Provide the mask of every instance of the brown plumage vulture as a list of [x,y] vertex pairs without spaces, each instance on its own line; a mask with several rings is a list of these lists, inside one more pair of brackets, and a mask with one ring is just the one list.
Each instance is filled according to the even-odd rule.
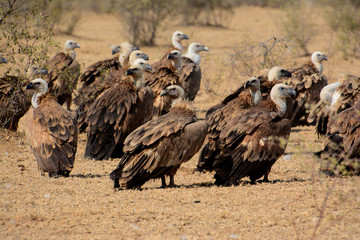
[[117,83],[112,87],[103,92],[92,104],[87,111],[85,121],[88,123],[89,127],[85,152],[85,157],[98,160],[121,157],[123,152],[123,143],[128,134],[152,117],[153,93],[150,87],[143,87],[143,71],[147,68],[152,68],[144,59],[137,59],[134,63],[132,67],[128,69],[127,76],[123,77],[120,82]]
[[[189,38],[187,35],[180,31],[175,31],[172,36],[172,46],[159,61],[153,64],[152,65],[153,72],[159,69],[161,67],[165,65],[167,65],[167,58],[169,53],[174,50],[179,50],[180,52],[180,54],[182,54],[183,48],[181,41],[185,39],[188,40]],[[145,79],[147,76],[148,75],[145,75]]]
[[257,105],[261,102],[261,98],[260,83],[259,79],[252,77],[245,82],[242,92],[238,90],[239,94],[233,94],[227,97],[223,102],[219,104],[214,106],[207,111],[206,116],[206,120],[208,124],[208,134],[206,139],[206,143],[203,148],[201,152],[201,156],[198,165],[198,170],[209,170],[207,165],[212,165],[211,161],[214,159],[213,154],[217,154],[217,146],[219,138],[221,131],[232,119],[245,112],[250,108]]
[[325,148],[316,154],[324,160],[322,162],[322,170],[326,171],[331,174],[340,175],[360,175],[360,102],[357,102],[356,104],[349,108],[330,118],[327,130],[326,139],[327,139]]
[[191,101],[195,99],[196,95],[200,88],[201,80],[201,69],[199,65],[201,58],[199,52],[204,51],[209,51],[208,47],[198,43],[191,43],[188,48],[188,50],[186,54],[182,56],[182,65],[181,69],[180,80],[184,89],[185,93],[185,98]]
[[296,92],[296,97],[293,103],[292,112],[290,117],[293,127],[301,125],[309,125],[308,116],[312,105],[316,105],[320,99],[320,93],[323,87],[327,86],[327,79],[323,73],[323,66],[322,61],[327,60],[327,56],[319,51],[317,51],[312,54],[310,63],[304,65],[299,68],[292,70],[292,78],[285,81],[285,83],[292,87]]
[[[134,46],[128,43],[124,43],[120,45],[120,56],[110,59],[100,61],[88,67],[85,73],[81,77],[79,81],[83,83],[81,87],[78,92],[78,96],[75,98],[75,102],[78,106],[76,111],[79,131],[82,132],[86,129],[87,125],[85,121],[86,114],[85,113],[90,106],[100,94],[111,87],[119,81],[125,74],[128,68],[129,68],[128,63],[129,62],[133,63],[136,59],[141,58],[147,60],[148,56],[144,53],[140,51]],[[127,66],[122,66],[119,59],[122,58],[126,59],[125,64]],[[128,53],[131,56],[127,56]]]
[[72,99],[72,91],[76,88],[77,84],[80,74],[80,65],[76,59],[76,53],[74,49],[81,48],[79,44],[71,40],[67,40],[64,46],[64,50],[56,54],[47,64],[49,72],[47,79],[46,78],[49,88],[50,94],[51,92],[61,106],[66,102],[68,110],[70,110]]
[[124,145],[124,155],[116,169],[109,175],[113,179],[115,188],[125,188],[130,189],[135,188],[139,188],[146,182],[151,179],[162,178],[162,186],[165,187],[165,175],[170,174],[170,186],[174,186],[174,174],[181,164],[189,160],[201,147],[206,135],[207,125],[205,121],[197,121],[194,111],[189,102],[182,100],[184,92],[178,85],[168,87],[160,94],[176,97],[170,112],[157,118],[151,120],[134,130],[126,139]]
[[31,95],[25,91],[25,87],[28,82],[36,77],[40,77],[48,73],[47,71],[38,67],[34,66],[29,68],[25,76],[16,76],[6,75],[0,78],[0,123],[1,127],[12,131],[16,131],[18,127],[19,119],[29,110],[31,103]]
[[182,86],[179,75],[179,71],[181,71],[181,52],[178,50],[173,50],[168,54],[166,64],[151,73],[145,80],[145,85],[151,87],[154,93],[154,116],[159,116],[168,112],[171,108],[172,98],[166,95],[160,96],[161,91],[167,87],[173,85],[177,85]]
[[46,94],[48,87],[46,81],[42,79],[35,79],[26,86],[26,89],[32,89],[34,93],[32,100],[32,107],[25,116],[25,133],[28,139],[30,146],[37,161],[38,166],[42,173],[47,172],[49,173],[49,177],[53,177],[61,175],[67,177],[73,169],[77,147],[78,136],[75,119],[71,113],[58,104],[51,94]]
[[272,88],[269,99],[262,102],[246,111],[239,114],[228,122],[223,129],[219,129],[220,133],[215,146],[213,147],[211,155],[208,155],[206,159],[203,158],[206,153],[201,153],[199,160],[198,169],[201,170],[215,171],[215,184],[227,186],[237,184],[239,179],[248,176],[253,184],[256,180],[264,176],[264,181],[268,181],[268,175],[272,166],[280,156],[284,153],[290,133],[291,128],[291,124],[290,120],[283,117],[286,112],[286,98],[291,95],[295,95],[294,90],[285,84],[277,84]]

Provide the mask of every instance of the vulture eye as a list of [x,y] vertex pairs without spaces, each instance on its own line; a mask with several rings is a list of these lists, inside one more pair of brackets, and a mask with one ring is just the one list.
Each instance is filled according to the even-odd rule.
[[182,34],[178,33],[177,36],[180,36]]
[[138,68],[134,68],[131,70],[135,71],[138,71]]
[[286,89],[284,87],[280,87],[280,90],[283,91]]
[[320,54],[317,54],[317,56],[320,56]]
[[138,53],[135,55],[138,57],[141,55]]

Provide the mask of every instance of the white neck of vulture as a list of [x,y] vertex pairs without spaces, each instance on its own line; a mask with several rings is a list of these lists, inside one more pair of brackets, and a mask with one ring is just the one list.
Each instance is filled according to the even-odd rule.
[[200,54],[197,53],[192,51],[188,51],[184,56],[190,59],[196,64],[198,65],[200,62],[201,58]]
[[142,71],[137,74],[132,76],[134,84],[138,90],[139,89],[142,87],[143,87],[144,84],[143,71]]
[[261,93],[260,89],[255,89],[257,90],[250,89],[250,91],[252,98],[253,105],[258,105],[260,103],[261,99]]
[[73,60],[73,62],[76,58],[76,54],[75,50],[71,49],[73,50],[67,49],[66,48],[66,52]]
[[172,39],[172,43],[173,47],[179,49],[180,53],[181,52],[183,51],[183,47],[180,41],[176,40],[177,39]]
[[282,98],[277,96],[277,95],[272,92],[271,93],[271,97],[272,101],[276,104],[278,111],[279,115],[282,116],[285,114],[287,108],[286,101],[286,100]]
[[323,64],[320,62],[316,61],[312,61],[312,62],[315,66],[317,70],[318,70],[320,74],[323,72]]
[[47,88],[43,91],[39,92],[35,92],[32,98],[31,105],[32,103],[33,108],[37,108],[39,106],[38,103],[38,99],[39,97],[47,92]]
[[125,51],[121,53],[119,57],[119,62],[121,63],[122,67],[127,59],[128,61],[131,51],[132,53],[132,49],[128,49],[130,50],[123,50]]

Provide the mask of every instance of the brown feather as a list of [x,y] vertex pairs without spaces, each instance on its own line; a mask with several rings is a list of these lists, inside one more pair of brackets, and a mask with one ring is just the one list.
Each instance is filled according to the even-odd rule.
[[118,157],[121,157],[123,152],[123,142],[127,136],[129,134],[140,125],[149,120],[152,116],[153,95],[152,90],[148,87],[140,88],[139,90],[134,86],[132,77],[128,76],[123,78],[120,82],[102,93],[93,103],[86,112],[86,117],[85,121],[89,124],[88,138],[85,153],[85,157],[87,157],[99,160]]
[[178,168],[182,163],[188,161],[201,147],[206,135],[207,125],[205,121],[197,122],[193,111],[187,102],[182,102],[175,105],[168,114],[163,115],[148,122],[138,128],[127,137],[124,148],[125,153],[118,166],[110,175],[114,182],[114,187],[135,188],[140,187],[148,180],[162,177],[174,169]]
[[25,117],[25,133],[27,137],[38,164],[39,169],[43,172],[49,172],[49,176],[58,175],[68,176],[74,165],[78,136],[75,119],[71,113],[60,106],[49,93],[38,98],[38,105],[37,109],[31,108]]
[[186,57],[182,57],[182,65],[180,77],[180,82],[181,80],[185,93],[185,98],[191,101],[195,99],[196,95],[200,88],[201,80],[201,69],[199,65],[194,63],[192,60]]

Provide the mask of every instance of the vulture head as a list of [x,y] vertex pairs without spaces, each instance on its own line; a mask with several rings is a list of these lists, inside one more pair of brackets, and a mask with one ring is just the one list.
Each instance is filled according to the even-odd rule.
[[181,67],[181,51],[177,50],[173,50],[168,54],[167,59],[172,61],[173,65],[179,70]]
[[35,108],[39,107],[38,106],[37,100],[39,96],[40,96],[46,93],[48,89],[48,85],[46,81],[42,79],[38,78],[33,80],[26,86],[26,90],[32,89],[34,92],[34,94],[32,100],[32,106]]
[[271,81],[277,81],[283,78],[291,77],[293,75],[290,72],[278,66],[273,66],[268,73],[268,80]]
[[191,43],[188,48],[188,52],[185,55],[185,57],[187,57],[191,59],[195,64],[199,64],[201,59],[199,52],[204,51],[209,51],[209,48],[204,45],[200,44],[195,42],[196,43]]
[[292,88],[287,85],[280,83],[272,87],[270,94],[272,101],[276,104],[278,109],[281,116],[285,114],[286,110],[286,98],[289,97],[293,97],[297,94],[296,93]]
[[70,50],[74,50],[76,48],[80,48],[80,44],[79,44],[72,40],[67,40],[64,46],[64,49],[68,51]]
[[138,47],[131,44],[127,42],[122,42],[120,45],[120,55],[119,60],[122,65],[124,64],[124,61],[128,59],[130,55],[131,52],[139,49]]
[[3,63],[7,63],[6,57],[5,59],[3,56],[0,56],[0,64]]
[[121,46],[117,45],[113,45],[112,48],[112,55],[119,53],[121,50]]
[[323,53],[319,51],[316,51],[312,54],[311,59],[312,63],[314,64],[319,72],[322,73],[323,69],[322,61],[327,60],[328,60],[327,56]]
[[49,72],[45,69],[42,69],[42,68],[35,66],[31,66],[33,67],[28,68],[27,72],[27,76],[31,79],[35,78],[36,77],[40,77],[44,75],[47,75],[48,73]]
[[129,58],[129,63],[132,65],[135,61],[137,59],[143,59],[147,61],[149,60],[149,59],[148,55],[139,50],[135,50],[131,52]]
[[187,35],[180,31],[175,31],[172,36],[172,43],[173,47],[179,49],[182,53],[183,48],[181,42],[181,41],[185,39],[187,40],[190,38]]
[[177,85],[172,85],[167,87],[161,91],[160,96],[168,96],[172,98],[174,103],[175,100],[180,100],[184,99],[185,92],[184,92],[183,88]]
[[151,71],[152,69],[151,65],[145,60],[141,58],[137,59],[136,59],[130,68],[126,71],[126,75],[131,76],[133,77],[134,83],[137,88],[139,88],[143,86],[143,72],[146,71]]
[[248,79],[245,83],[244,87],[245,89],[258,90],[260,89],[260,83],[259,79],[255,77],[252,77]]

